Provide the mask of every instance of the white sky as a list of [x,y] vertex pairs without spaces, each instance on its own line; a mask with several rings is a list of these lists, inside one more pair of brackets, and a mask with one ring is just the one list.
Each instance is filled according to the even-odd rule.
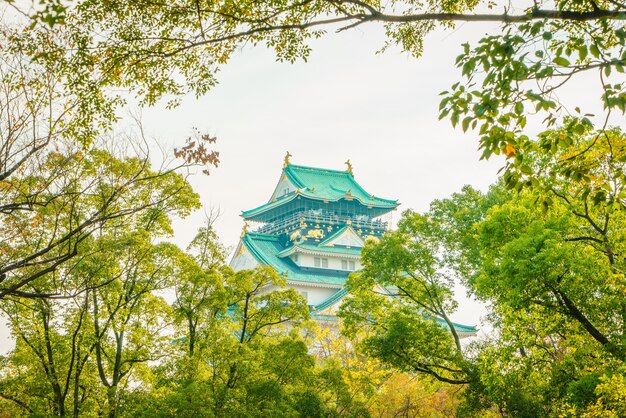
[[[293,155],[291,163],[336,169],[345,169],[344,160],[351,159],[357,181],[369,192],[382,197],[400,200],[401,209],[426,210],[433,199],[447,197],[467,183],[484,191],[494,180],[503,160],[479,161],[476,135],[453,129],[448,120],[438,121],[439,93],[458,80],[461,74],[454,66],[454,59],[460,52],[462,42],[477,40],[487,32],[499,32],[496,25],[464,24],[454,31],[433,33],[426,40],[424,56],[416,60],[394,49],[378,55],[374,54],[384,43],[384,34],[380,27],[365,26],[338,34],[330,33],[322,39],[312,42],[313,51],[307,63],[277,63],[272,52],[261,47],[245,47],[218,74],[220,84],[202,99],[186,97],[177,109],[169,110],[159,107],[143,110],[143,123],[148,134],[164,144],[181,144],[194,127],[218,136],[216,148],[220,152],[221,164],[209,177],[197,174],[190,179],[206,207],[219,207],[221,215],[215,226],[224,243],[233,246],[237,243],[243,223],[239,212],[258,206],[268,200],[280,175],[284,155],[288,149]],[[176,223],[176,242],[184,248],[203,221],[203,211]],[[463,300],[453,320],[477,326],[486,310],[471,300]],[[590,83],[577,83],[571,94],[576,100],[598,91]],[[12,345],[5,330],[0,330],[0,353],[6,352]]]

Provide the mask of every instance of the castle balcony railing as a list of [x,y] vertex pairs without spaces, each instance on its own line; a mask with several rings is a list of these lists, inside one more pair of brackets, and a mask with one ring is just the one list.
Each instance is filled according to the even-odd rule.
[[275,233],[303,221],[309,225],[313,224],[336,225],[344,226],[349,220],[353,228],[360,229],[386,230],[389,222],[384,222],[378,219],[372,219],[364,215],[357,215],[353,216],[341,215],[319,210],[317,211],[303,211],[290,214],[279,220],[269,223],[263,225],[255,231],[259,233]]

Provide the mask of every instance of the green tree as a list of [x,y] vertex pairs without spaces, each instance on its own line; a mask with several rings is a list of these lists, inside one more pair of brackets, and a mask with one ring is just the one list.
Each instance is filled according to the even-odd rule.
[[[559,403],[583,407],[596,400],[595,389],[599,382],[623,367],[626,339],[625,331],[623,259],[616,255],[622,253],[624,235],[622,206],[624,134],[615,130],[599,132],[584,132],[568,139],[554,154],[545,152],[539,147],[531,159],[538,187],[532,192],[524,192],[505,204],[494,208],[477,229],[482,256],[481,270],[468,281],[477,296],[491,303],[500,330],[499,347],[491,350],[491,358],[501,365],[515,359],[516,385],[527,390],[528,398],[542,399],[546,413],[557,413]],[[548,146],[563,137],[565,129],[543,133],[541,145]],[[536,201],[552,199],[545,212],[538,210]],[[530,374],[535,375],[534,388],[523,385]],[[500,381],[500,390],[511,382]],[[578,181],[570,182],[570,176],[580,177]]]
[[[106,285],[91,292],[93,311],[94,358],[100,382],[106,389],[106,410],[111,418],[119,416],[124,399],[124,394],[133,380],[150,384],[148,362],[156,362],[168,355],[170,351],[172,336],[166,331],[170,323],[169,306],[157,292],[169,287],[173,270],[171,265],[180,250],[169,244],[152,245],[147,233],[134,233],[126,236],[115,236],[108,245],[107,260],[98,257],[97,275]],[[148,376],[137,376],[137,374],[148,374]],[[108,261],[109,266],[103,265]]]
[[176,267],[174,288],[176,293],[173,310],[179,335],[174,341],[175,355],[161,367],[157,391],[163,391],[162,395],[146,392],[143,401],[155,405],[141,412],[150,415],[211,416],[249,415],[260,416],[290,413],[294,408],[290,405],[293,389],[313,374],[315,362],[299,332],[302,323],[308,319],[308,308],[304,299],[293,290],[285,290],[286,279],[268,267],[234,272],[224,264],[226,253],[209,224],[201,229],[188,247],[190,253],[180,260]]
[[[405,213],[396,231],[389,233],[376,245],[370,243],[363,252],[364,269],[349,278],[352,295],[342,310],[349,335],[365,325],[372,333],[358,346],[371,355],[398,369],[426,373],[444,382],[468,385],[465,409],[493,405],[511,416],[550,416],[594,410],[619,413],[611,399],[619,399],[620,389],[611,392],[601,383],[614,379],[615,370],[623,370],[626,339],[624,310],[625,290],[623,258],[624,237],[623,202],[623,174],[626,146],[624,134],[618,130],[584,131],[572,137],[566,128],[542,133],[533,153],[525,156],[532,173],[533,189],[512,193],[505,191],[506,178],[484,195],[469,188],[449,199],[434,202],[426,214]],[[451,277],[460,279],[473,295],[490,306],[490,321],[496,332],[492,338],[467,346],[460,345],[446,318],[454,304],[451,295]]]
[[210,340],[207,334],[201,335],[210,331],[211,327],[221,323],[220,316],[224,315],[228,307],[228,291],[225,287],[224,275],[229,274],[225,262],[227,255],[227,249],[222,246],[209,221],[206,226],[201,228],[187,248],[188,258],[180,264],[176,273],[177,279],[173,285],[176,293],[176,298],[173,307],[179,325],[184,332],[188,355],[190,359],[196,358],[196,347],[200,341],[204,343]]
[[[24,412],[35,414],[61,416],[78,416],[81,410],[93,408],[97,405],[97,383],[92,365],[88,362],[93,348],[93,338],[87,330],[86,322],[89,317],[89,305],[88,294],[83,294],[69,300],[61,301],[49,298],[18,301],[5,301],[3,311],[10,319],[10,326],[16,339],[16,346],[6,359],[5,370],[1,385],[4,398],[21,407],[13,413],[17,416]],[[3,404],[3,408],[9,405]]]
[[[23,293],[23,287],[58,269],[76,256],[79,243],[96,231],[138,211],[158,213],[157,206],[167,206],[166,200],[177,192],[169,172],[197,165],[216,165],[219,156],[206,148],[216,139],[196,132],[184,146],[174,150],[175,162],[156,170],[147,163],[150,158],[140,121],[137,128],[139,139],[114,137],[106,133],[117,119],[116,112],[122,103],[118,97],[108,94],[93,73],[94,67],[87,64],[92,58],[85,52],[79,60],[71,63],[65,59],[64,52],[82,45],[77,33],[40,30],[17,18],[9,25],[11,14],[7,12],[0,29],[0,233],[0,299],[9,295],[27,297],[41,297],[45,295]],[[154,184],[160,175],[170,181],[168,194],[130,196],[141,189],[141,183]],[[135,198],[138,205],[117,211],[117,207]],[[51,289],[51,293],[63,293],[63,288]],[[68,43],[62,45],[56,42],[60,37]],[[117,160],[126,160],[123,168]]]
[[454,281],[474,272],[477,267],[476,240],[470,234],[471,226],[482,219],[487,208],[499,200],[495,191],[489,199],[467,186],[462,193],[456,194],[450,199],[433,202],[430,211],[424,214],[406,211],[398,224],[397,230],[386,233],[379,243],[368,242],[362,252],[363,268],[349,277],[347,284],[350,294],[341,308],[347,335],[356,337],[364,326],[372,329],[361,345],[365,352],[404,371],[427,373],[439,380],[453,384],[467,384],[475,380],[475,373],[459,335],[450,318],[457,306],[453,293]]
[[[63,188],[63,197],[55,193],[52,204],[31,207],[36,216],[37,224],[28,229],[27,218],[12,240],[3,241],[3,250],[10,255],[35,253],[40,243],[44,248],[55,240],[57,231],[72,230],[74,224],[87,222],[90,231],[66,243],[72,251],[72,258],[43,273],[39,264],[34,261],[21,267],[26,279],[17,282],[20,291],[7,292],[0,305],[11,320],[10,325],[18,344],[7,360],[8,370],[2,382],[3,397],[30,413],[61,416],[83,414],[101,409],[108,393],[110,415],[115,416],[116,390],[136,365],[159,357],[157,341],[166,338],[159,315],[168,305],[153,293],[171,280],[171,260],[182,252],[170,244],[153,244],[153,240],[171,233],[170,215],[184,216],[199,205],[197,196],[182,176],[174,172],[154,172],[147,161],[136,157],[119,159],[105,151],[93,148],[85,154],[79,152],[63,155],[60,151],[49,156],[45,168],[54,174],[55,188]],[[36,183],[50,174],[44,171],[40,177],[24,178],[23,184]],[[89,220],[100,215],[108,221],[91,226]],[[57,249],[46,249],[48,258]],[[63,257],[68,248],[59,248]]]
[[[187,166],[185,162],[173,167],[153,170],[146,156],[117,156],[106,150],[90,147],[86,149],[69,143],[65,145],[57,144],[57,151],[46,148],[30,159],[28,166],[17,171],[0,183],[0,198],[2,202],[0,229],[3,239],[0,245],[0,299],[10,296],[42,297],[67,293],[61,281],[58,288],[38,293],[36,282],[48,274],[52,274],[79,254],[85,240],[93,234],[102,234],[107,228],[116,229],[121,224],[162,223],[170,212],[184,216],[199,205],[196,196],[177,170]],[[172,206],[173,199],[187,200],[186,206]]]

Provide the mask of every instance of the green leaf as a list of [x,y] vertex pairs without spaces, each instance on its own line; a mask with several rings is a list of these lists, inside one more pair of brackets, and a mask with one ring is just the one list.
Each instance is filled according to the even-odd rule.
[[600,52],[598,48],[595,43],[593,43],[589,46],[589,50],[592,55],[596,58],[599,58],[600,54]]
[[453,128],[454,126],[455,128],[458,122],[459,116],[458,112],[454,111],[456,112],[453,112],[450,118]]
[[521,165],[519,168],[520,172],[527,175],[533,174],[533,170],[527,165]]
[[558,57],[553,60],[553,62],[554,64],[565,67],[569,66],[570,64],[569,60],[561,56]]
[[469,126],[469,125],[473,118],[470,116],[466,117],[465,117],[462,122],[462,126],[463,132],[466,132]]

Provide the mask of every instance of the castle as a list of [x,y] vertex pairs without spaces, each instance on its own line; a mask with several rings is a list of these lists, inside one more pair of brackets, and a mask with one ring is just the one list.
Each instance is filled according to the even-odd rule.
[[[385,199],[368,193],[356,182],[349,159],[345,171],[334,170],[294,165],[290,163],[290,154],[287,153],[279,181],[268,202],[256,208],[241,213],[246,223],[230,266],[236,270],[249,269],[261,265],[268,265],[286,277],[288,287],[296,290],[306,298],[313,318],[320,322],[332,324],[336,319],[335,313],[347,291],[345,285],[348,275],[361,267],[360,254],[365,242],[369,240],[378,241],[389,225],[381,219],[399,206],[398,200]],[[475,328],[454,324],[460,334],[474,335]],[[253,231],[248,231],[248,225],[253,222],[261,225]]]

